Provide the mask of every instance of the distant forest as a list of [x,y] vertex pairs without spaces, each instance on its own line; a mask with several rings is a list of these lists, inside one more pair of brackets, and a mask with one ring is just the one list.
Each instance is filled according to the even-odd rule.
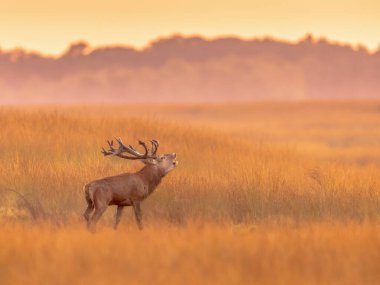
[[94,48],[83,42],[73,44],[59,57],[49,57],[42,54],[27,52],[21,49],[6,51],[0,50],[0,103],[64,103],[171,102],[224,102],[268,100],[352,99],[380,99],[380,50],[370,53],[363,47],[355,48],[351,46],[332,43],[325,39],[318,39],[308,36],[296,43],[290,43],[269,39],[260,39],[246,40],[230,37],[208,40],[201,37],[172,36],[154,41],[148,46],[141,50],[123,46],[114,46]]

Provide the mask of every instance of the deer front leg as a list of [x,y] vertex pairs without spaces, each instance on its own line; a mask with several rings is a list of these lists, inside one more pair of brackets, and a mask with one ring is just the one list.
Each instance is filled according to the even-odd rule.
[[115,220],[114,229],[116,230],[118,226],[118,225],[120,222],[122,214],[122,212],[124,208],[123,206],[118,206],[116,212]]
[[142,230],[143,228],[142,219],[142,215],[140,206],[140,202],[135,202],[134,201],[133,206],[134,211],[137,224],[139,229]]

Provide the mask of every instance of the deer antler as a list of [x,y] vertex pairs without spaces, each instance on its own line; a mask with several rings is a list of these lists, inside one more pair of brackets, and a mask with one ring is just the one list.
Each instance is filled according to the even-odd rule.
[[153,139],[149,142],[151,142],[152,146],[151,154],[154,155],[156,155],[157,150],[159,146],[159,142],[157,140]]
[[[113,141],[107,141],[109,148],[109,150],[104,150],[106,149],[102,148],[102,154],[105,156],[117,156],[121,158],[133,160],[151,158],[156,158],[156,152],[158,147],[158,143],[156,140],[152,140],[152,147],[151,154],[149,154],[149,151],[144,141],[139,140],[139,144],[144,147],[145,153],[143,154],[139,152],[132,146],[131,145],[125,146],[122,141],[120,137],[115,140],[117,141],[119,146],[118,148],[114,148],[113,145]],[[127,153],[131,155],[132,156],[129,156],[122,153]],[[154,150],[153,148],[154,145]]]

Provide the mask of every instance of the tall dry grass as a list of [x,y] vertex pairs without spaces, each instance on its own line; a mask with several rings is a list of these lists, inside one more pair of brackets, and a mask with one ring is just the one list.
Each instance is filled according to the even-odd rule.
[[[2,185],[24,194],[31,194],[31,199],[39,200],[46,213],[63,223],[80,217],[84,204],[82,186],[93,179],[126,171],[134,171],[142,167],[139,163],[113,158],[105,158],[99,153],[106,139],[119,135],[132,144],[139,139],[158,138],[161,142],[160,152],[178,152],[180,166],[165,179],[157,192],[143,204],[146,221],[160,220],[183,224],[190,220],[219,222],[250,223],[268,219],[287,218],[298,221],[321,220],[359,220],[378,217],[380,204],[379,187],[379,168],[374,157],[373,163],[361,163],[361,156],[355,163],[338,160],[321,146],[310,155],[307,141],[304,151],[302,143],[286,145],[257,141],[228,133],[228,127],[220,132],[215,128],[196,126],[183,120],[163,119],[156,115],[135,117],[126,110],[110,108],[85,108],[83,112],[78,108],[3,108],[0,112],[0,120],[3,126],[0,137],[0,181]],[[284,110],[277,115],[279,122],[288,119]],[[367,137],[375,140],[379,134],[368,132]],[[9,204],[15,195],[10,193],[6,197]],[[275,133],[275,127],[267,128],[267,133]],[[376,154],[379,145],[373,145],[372,150]],[[282,141],[293,139],[290,134]],[[364,144],[363,149],[368,152],[368,146]],[[294,112],[290,110],[289,115],[294,117]],[[225,107],[227,115],[231,108]],[[335,151],[345,150],[342,146]],[[241,112],[236,112],[237,116],[242,116]],[[248,108],[246,116],[251,113]]]
[[378,225],[368,224],[343,224],[326,223],[298,227],[268,224],[251,228],[223,227],[210,224],[206,226],[190,225],[185,229],[168,225],[151,225],[140,233],[134,226],[129,229],[122,228],[116,232],[109,228],[103,228],[95,235],[90,234],[82,227],[72,226],[59,229],[42,226],[35,227],[15,226],[2,226],[0,238],[0,284],[95,284],[225,284],[377,284],[380,277],[380,231]]
[[[220,283],[305,284],[337,283],[344,284],[371,283],[378,279],[377,254],[379,230],[377,224],[380,211],[380,156],[379,103],[335,103],[265,104],[222,106],[141,106],[0,107],[0,248],[0,283],[22,284],[27,276],[31,284],[40,284],[44,280],[51,284],[84,283],[103,284],[107,282],[141,284],[152,283]],[[139,169],[141,164],[114,158],[104,158],[99,151],[107,139],[121,135],[128,143],[156,138],[161,142],[160,152],[177,152],[180,163],[177,169],[166,177],[155,193],[143,203],[143,215],[147,230],[141,233],[135,229],[132,213],[125,211],[120,232],[114,233],[109,229],[114,213],[110,208],[100,223],[100,233],[91,236],[83,228],[81,215],[85,207],[82,186],[93,179]],[[31,207],[37,213],[33,220]],[[10,189],[22,194],[24,200]]]

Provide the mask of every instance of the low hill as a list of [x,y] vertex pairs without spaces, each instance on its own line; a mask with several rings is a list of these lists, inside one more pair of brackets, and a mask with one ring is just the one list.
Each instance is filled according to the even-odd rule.
[[131,47],[119,46],[98,47],[94,48],[83,42],[72,44],[61,56],[53,57],[22,50],[0,51],[0,103],[51,103],[146,102],[208,102],[274,100],[345,99],[380,98],[380,83],[379,79],[380,61],[380,50],[370,53],[363,47],[354,48],[350,46],[333,43],[325,39],[318,39],[308,36],[296,43],[291,43],[270,39],[258,39],[246,40],[230,37],[211,39],[196,37],[173,36],[156,40],[143,49],[139,50]]

